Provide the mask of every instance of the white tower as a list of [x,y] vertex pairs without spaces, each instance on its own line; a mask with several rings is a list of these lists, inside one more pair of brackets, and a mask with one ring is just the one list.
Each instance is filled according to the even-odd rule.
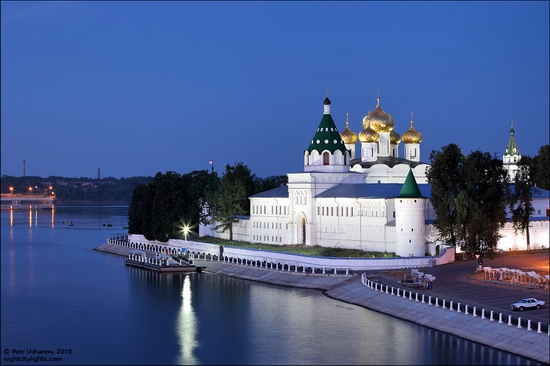
[[350,152],[346,147],[330,114],[330,101],[327,94],[324,103],[324,111],[323,116],[309,147],[304,153],[304,171],[342,172],[350,172]]
[[399,194],[395,199],[396,227],[396,254],[403,257],[416,256],[425,256],[425,199],[421,194],[411,168]]
[[514,137],[515,132],[513,126],[513,118],[512,123],[510,131],[510,138],[504,155],[503,156],[503,167],[507,170],[509,178],[511,182],[515,182],[515,176],[518,168],[517,164],[521,158],[520,152]]

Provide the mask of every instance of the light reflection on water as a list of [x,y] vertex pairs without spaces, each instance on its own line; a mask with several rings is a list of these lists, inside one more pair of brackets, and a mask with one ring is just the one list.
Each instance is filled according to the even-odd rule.
[[127,214],[124,208],[57,207],[2,210],[2,338],[2,348],[72,348],[74,353],[63,361],[68,364],[372,364],[466,365],[489,364],[498,365],[537,364],[529,360],[362,308],[327,298],[319,291],[279,287],[206,273],[198,274],[162,274],[125,266],[123,257],[92,251],[110,236],[123,235]]
[[176,363],[179,364],[196,364],[200,362],[194,357],[194,352],[198,345],[196,341],[197,322],[194,310],[192,304],[192,300],[191,281],[188,275],[184,279],[181,295],[181,304],[176,322],[176,331],[179,339],[180,351],[180,356]]

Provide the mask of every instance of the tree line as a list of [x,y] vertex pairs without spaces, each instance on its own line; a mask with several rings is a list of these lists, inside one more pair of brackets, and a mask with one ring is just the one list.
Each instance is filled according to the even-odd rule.
[[3,175],[0,184],[1,193],[26,194],[31,193],[46,196],[51,196],[53,192],[57,201],[74,201],[83,200],[101,202],[109,201],[130,202],[133,191],[136,186],[140,184],[146,184],[154,178],[147,176],[141,176],[119,179],[112,177],[97,179],[83,177],[79,178],[73,178],[57,176],[50,176],[45,178],[37,176],[29,176],[19,177]]
[[180,174],[170,171],[163,174],[159,172],[149,183],[136,186],[131,198],[128,215],[128,228],[129,234],[142,234],[147,240],[156,240],[164,242],[171,238],[182,238],[197,229],[200,224],[215,224],[214,229],[218,231],[228,231],[232,240],[232,224],[237,221],[239,215],[250,215],[250,203],[248,197],[258,193],[278,187],[287,183],[287,176],[273,176],[266,178],[257,178],[246,165],[241,162],[234,165],[226,165],[224,174],[220,178],[216,172],[204,170],[193,171],[186,174]]
[[498,233],[506,221],[506,210],[511,213],[513,226],[516,232],[520,231],[526,234],[527,248],[530,248],[529,220],[534,210],[532,203],[533,195],[543,189],[548,190],[550,186],[550,145],[541,146],[536,157],[522,156],[518,162],[513,184],[504,168],[502,160],[477,150],[465,156],[456,144],[449,144],[441,149],[432,151],[430,155],[430,166],[427,171],[428,183],[431,184],[432,196],[430,200],[434,209],[436,217],[434,224],[440,234],[440,238],[453,245],[460,245],[472,255],[479,255],[481,264],[484,256],[493,258],[500,238]]

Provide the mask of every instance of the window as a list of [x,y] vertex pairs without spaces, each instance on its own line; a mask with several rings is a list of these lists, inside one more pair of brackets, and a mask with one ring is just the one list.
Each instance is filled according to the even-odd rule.
[[324,152],[323,155],[323,165],[329,165],[329,154],[328,152]]

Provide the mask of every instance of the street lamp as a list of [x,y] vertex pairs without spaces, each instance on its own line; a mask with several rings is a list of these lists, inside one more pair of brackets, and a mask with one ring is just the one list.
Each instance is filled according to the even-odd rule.
[[14,188],[15,187],[11,186],[9,188],[10,193],[13,194]]
[[182,231],[184,235],[185,241],[188,241],[188,237],[190,230],[189,226],[187,225],[186,225],[182,227]]

